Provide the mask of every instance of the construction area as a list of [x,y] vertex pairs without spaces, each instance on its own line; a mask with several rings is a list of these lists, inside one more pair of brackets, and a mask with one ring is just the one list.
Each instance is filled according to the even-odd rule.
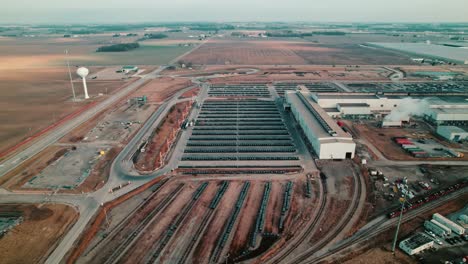
[[38,174],[34,176],[23,185],[24,188],[50,189],[54,190],[59,189],[73,189],[82,184],[90,174],[97,162],[106,154],[110,147],[80,147],[82,146],[69,149],[60,157],[49,165]]

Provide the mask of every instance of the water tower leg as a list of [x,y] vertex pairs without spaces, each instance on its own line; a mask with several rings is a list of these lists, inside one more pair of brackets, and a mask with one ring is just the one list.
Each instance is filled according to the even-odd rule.
[[89,99],[90,98],[88,94],[86,80],[85,78],[82,78],[83,82],[84,91],[85,99]]

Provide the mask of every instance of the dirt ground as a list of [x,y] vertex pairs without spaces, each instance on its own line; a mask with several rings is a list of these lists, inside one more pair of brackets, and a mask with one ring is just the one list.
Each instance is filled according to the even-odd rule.
[[[360,80],[373,81],[388,81],[388,77],[390,74],[389,70],[374,66],[361,66],[357,68],[353,66],[336,66],[300,65],[293,65],[291,66],[254,66],[260,70],[253,74],[241,74],[220,78],[209,79],[211,83],[219,83],[227,82],[236,83],[263,82],[291,82],[326,81],[356,81]],[[210,69],[215,66],[208,66],[205,68]],[[249,67],[240,65],[236,67]]]
[[175,139],[183,121],[189,113],[190,106],[190,102],[183,102],[174,106],[159,126],[155,130],[151,138],[151,142],[148,142],[145,152],[140,153],[136,159],[135,166],[139,171],[152,171],[161,166],[164,162],[166,153],[170,150],[170,146]]
[[[101,229],[77,263],[83,263],[92,259],[106,259],[130,233],[154,208],[163,204],[168,205],[155,215],[144,230],[141,235],[129,249],[121,261],[125,263],[134,263],[149,258],[166,234],[166,231],[170,224],[174,224],[177,218],[190,202],[195,190],[204,182],[209,182],[208,186],[177,228],[160,255],[159,260],[176,260],[187,249],[190,239],[199,239],[189,255],[189,260],[193,263],[205,263],[210,257],[231,213],[244,181],[240,180],[231,180],[229,186],[216,209],[207,221],[202,221],[205,215],[210,212],[208,207],[220,185],[220,180],[197,180],[186,177],[181,178],[173,177],[150,198],[144,199],[153,193],[146,192],[110,210],[108,214],[109,228],[106,221],[102,222]],[[251,188],[233,229],[231,238],[226,243],[224,252],[237,251],[245,248],[253,224],[255,220],[265,181],[253,179]],[[265,233],[278,228],[272,226],[278,224],[283,196],[283,188],[286,182],[281,180],[273,180],[265,225]],[[313,204],[303,204],[308,209],[300,211],[297,204],[304,199],[301,189],[305,186],[299,181],[295,186],[292,204],[294,208],[286,223],[286,230],[292,229],[296,230],[302,221],[299,215],[309,211]],[[172,202],[163,202],[173,195],[180,184],[185,184]],[[194,237],[196,230],[205,224],[207,228],[199,237]],[[126,217],[142,203],[146,204],[133,215]],[[122,220],[124,222],[123,229],[114,230]],[[110,234],[107,239],[104,234]]]
[[178,91],[191,85],[190,80],[181,78],[176,78],[165,77],[152,80],[144,86],[137,91],[133,96],[141,96],[146,95],[149,103],[161,103],[167,98],[174,94]]
[[237,198],[242,187],[242,182],[230,182],[230,185],[227,191],[226,190],[225,196],[231,199],[222,199],[210,222],[207,224],[215,228],[210,228],[210,230],[202,234],[201,239],[204,243],[199,243],[195,248],[193,253],[192,260],[195,263],[202,263],[209,259],[216,245],[218,237],[220,236],[224,226],[235,204],[234,202]]
[[418,262],[408,257],[405,253],[399,252],[394,256],[388,249],[380,247],[376,247],[378,248],[373,248],[360,255],[357,257],[347,261],[342,264],[412,264]]
[[[19,190],[29,192],[48,192],[53,190],[45,187],[32,187],[33,184],[29,184],[28,187],[25,187],[27,182],[40,173],[48,166],[58,159],[62,157],[64,153],[68,152],[71,147],[51,146],[38,155],[22,164],[4,176],[0,183],[4,188],[17,191]],[[121,149],[120,147],[112,147],[109,151],[94,164],[92,166],[90,174],[76,188],[70,189],[60,189],[58,193],[76,193],[89,192],[97,190],[103,186],[107,180],[110,170],[110,166],[113,159],[117,156]]]
[[244,209],[239,216],[239,219],[242,219],[242,224],[239,224],[236,229],[233,236],[232,241],[229,247],[228,254],[233,258],[240,255],[243,250],[247,250],[249,247],[251,235],[255,228],[254,228],[257,216],[257,213],[259,209],[263,194],[264,187],[264,183],[260,182],[252,182],[251,187],[250,185],[249,193],[244,202]]
[[150,256],[165,233],[167,229],[187,203],[189,203],[196,186],[192,185],[185,188],[177,195],[177,199],[165,210],[163,214],[159,216],[157,221],[151,222],[146,230],[134,245],[132,249],[127,252],[123,258],[123,263],[135,263],[144,262],[146,258]]
[[96,163],[92,169],[90,174],[80,185],[75,188],[71,190],[62,190],[59,192],[66,193],[75,193],[75,194],[92,192],[97,190],[104,186],[109,176],[112,162],[121,150],[121,147],[113,147]]
[[[356,251],[350,256],[346,257],[346,262],[341,261],[338,263],[344,263],[348,264],[361,263],[385,264],[402,263],[419,263],[419,262],[403,253],[399,248],[396,253],[396,258],[393,258],[390,251],[391,247],[391,242],[395,231],[392,229],[371,240],[374,242],[367,247],[371,249],[364,251]],[[399,236],[400,240],[409,236],[417,230],[422,231],[422,227],[425,220],[431,218],[432,214],[437,213],[444,215],[461,210],[466,204],[466,199],[468,199],[468,194],[432,210],[428,211],[409,221],[402,224]]]
[[357,132],[359,137],[362,137],[372,144],[387,158],[393,160],[468,160],[468,154],[461,158],[415,158],[405,151],[391,139],[394,137],[406,137],[418,139],[418,138],[427,139],[431,139],[445,147],[452,147],[454,146],[441,140],[426,129],[426,126],[418,125],[418,128],[379,128],[373,124],[353,124],[352,129]]
[[47,166],[59,158],[67,151],[68,147],[51,146],[42,151],[40,155],[37,155],[18,166],[13,170],[8,173],[1,178],[0,183],[4,188],[11,189],[20,189],[29,179],[37,174],[41,171]]
[[27,263],[42,263],[59,242],[61,238],[77,219],[78,215],[77,211],[73,208],[69,206],[56,204],[48,204],[44,205],[0,205],[0,212],[21,211],[25,220],[21,224],[15,227],[3,237],[0,240],[0,248],[1,256],[0,263],[10,264]]
[[180,99],[189,98],[194,97],[192,96],[197,96],[200,90],[200,88],[194,88],[184,93],[179,97]]
[[317,43],[296,39],[276,40],[274,39],[262,40],[216,39],[212,39],[204,44],[198,49],[184,57],[183,60],[191,62],[195,64],[217,64],[225,65],[229,64],[260,65],[299,65],[308,64],[331,65],[350,65],[348,64],[374,65],[385,64],[383,65],[413,64],[409,56],[394,52],[382,49],[375,49],[367,48],[355,43]]

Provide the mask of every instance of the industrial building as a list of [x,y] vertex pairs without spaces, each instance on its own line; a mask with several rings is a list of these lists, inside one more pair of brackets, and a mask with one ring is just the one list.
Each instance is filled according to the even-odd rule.
[[403,97],[395,95],[384,95],[364,93],[366,94],[353,93],[325,94],[312,94],[313,100],[328,112],[332,116],[358,116],[376,114],[388,114],[400,104]]
[[468,139],[468,132],[467,132],[461,128],[454,126],[438,126],[437,129],[437,134],[438,134],[443,137],[450,141],[454,141],[456,142],[463,141]]
[[468,108],[453,108],[437,107],[435,106],[430,109],[428,114],[426,115],[426,119],[431,122],[437,125],[468,125]]
[[400,249],[401,249],[409,255],[412,255],[417,254],[425,250],[434,246],[434,242],[431,238],[426,235],[422,233],[418,233],[413,236],[400,242],[399,245]]
[[306,92],[299,92],[287,91],[285,95],[286,102],[289,106],[296,120],[301,127],[305,135],[320,159],[349,159],[354,157],[355,149],[356,145],[351,136],[340,127],[336,123],[327,113],[324,109],[319,106],[313,99],[313,94]]
[[[377,116],[390,114],[394,110],[398,108],[400,104],[409,103],[403,100],[409,96],[365,93],[312,93],[312,99],[332,117],[355,118],[364,118],[367,116]],[[467,98],[462,96],[454,97],[432,97],[426,100],[423,107],[429,107],[425,112],[425,119],[436,125],[468,125],[468,103]],[[409,115],[400,120],[405,122],[409,121]],[[414,99],[422,99],[426,97],[414,97]]]
[[435,234],[439,236],[449,236],[451,233],[451,229],[450,229],[437,221],[433,219],[431,220],[426,220],[424,224],[424,226],[426,229],[431,231]]
[[461,235],[465,233],[465,229],[459,225],[455,223],[449,219],[437,213],[433,215],[433,219],[437,221],[448,228],[452,230],[454,234]]
[[136,72],[140,69],[136,66],[127,65],[122,67],[122,71],[127,74],[131,72]]

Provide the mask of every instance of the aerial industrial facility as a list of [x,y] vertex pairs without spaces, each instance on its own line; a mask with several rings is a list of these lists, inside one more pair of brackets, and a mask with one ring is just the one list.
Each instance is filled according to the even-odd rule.
[[[0,118],[5,125],[0,132],[0,262],[11,263],[269,263],[368,263],[418,263],[425,260],[442,259],[458,263],[462,260],[458,249],[467,247],[468,209],[468,68],[453,62],[464,52],[455,47],[442,48],[444,52],[456,49],[455,58],[413,58],[405,52],[365,43],[394,41],[396,47],[429,40],[456,46],[461,44],[468,25],[359,24],[269,23],[187,23],[0,27],[0,46],[10,50],[0,77],[1,104],[8,110]],[[23,54],[34,54],[31,68]],[[63,48],[66,54],[56,55]]]

